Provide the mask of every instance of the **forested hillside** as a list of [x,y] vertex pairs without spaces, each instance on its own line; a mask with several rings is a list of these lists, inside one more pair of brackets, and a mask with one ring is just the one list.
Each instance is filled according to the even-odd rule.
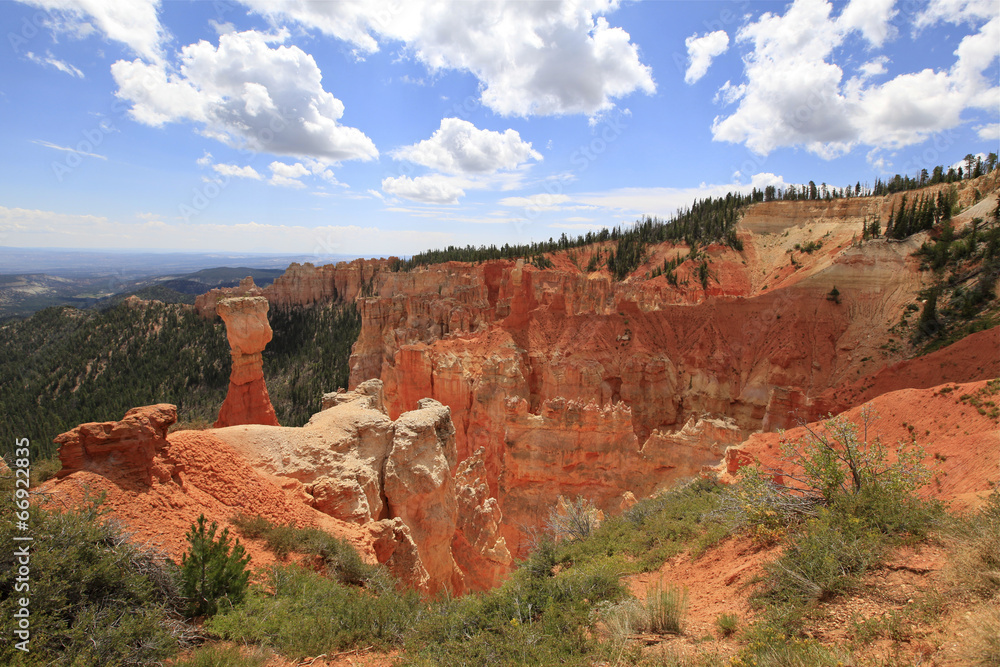
[[[223,323],[203,320],[188,306],[152,302],[144,305],[123,304],[103,311],[61,307],[45,309],[26,319],[9,322],[0,327],[0,411],[5,416],[1,428],[4,453],[17,438],[30,437],[34,456],[47,457],[54,455],[53,437],[81,423],[119,419],[131,407],[161,402],[176,404],[181,425],[212,424],[227,393],[230,364],[229,348]],[[265,374],[278,419],[284,425],[302,425],[319,406],[322,393],[347,384],[347,360],[361,325],[356,310],[353,306],[270,311],[274,339],[265,352]]]

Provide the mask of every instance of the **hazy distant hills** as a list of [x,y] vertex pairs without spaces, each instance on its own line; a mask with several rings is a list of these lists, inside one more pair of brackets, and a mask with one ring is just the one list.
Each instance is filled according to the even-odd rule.
[[245,276],[252,276],[258,285],[266,286],[283,273],[284,269],[262,269],[246,267],[219,267],[177,276],[159,276],[125,280],[99,275],[64,277],[41,273],[0,275],[0,318],[27,316],[46,307],[64,305],[81,308],[113,306],[132,294],[147,300],[158,300],[167,303],[194,303],[195,296],[216,287],[235,286]]
[[158,300],[167,303],[193,303],[195,296],[216,287],[233,286],[246,276],[252,276],[258,285],[267,286],[293,262],[326,263],[353,259],[353,256],[304,256],[209,253],[103,252],[20,248],[0,248],[0,319],[27,316],[49,306],[66,305],[82,308],[111,306],[133,294],[147,300]]

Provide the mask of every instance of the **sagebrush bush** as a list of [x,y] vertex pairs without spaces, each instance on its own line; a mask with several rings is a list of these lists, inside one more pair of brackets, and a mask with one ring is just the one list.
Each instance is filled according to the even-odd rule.
[[[22,531],[16,530],[8,501],[0,508],[0,543],[8,546],[0,552],[0,633],[5,638],[0,644],[0,665],[85,665],[135,665],[155,663],[174,654],[183,627],[175,611],[181,604],[172,564],[163,554],[134,545],[118,525],[102,516],[96,501],[62,513],[32,506],[28,523],[31,537],[29,591],[15,590],[18,564],[14,545],[25,544],[12,539]],[[15,614],[21,596],[30,599],[30,654],[15,649]],[[4,484],[4,497],[10,497]]]
[[739,618],[736,614],[728,613],[722,613],[715,618],[715,626],[720,636],[727,637],[735,633],[739,626]]
[[631,597],[621,601],[604,603],[596,608],[613,642],[622,643],[628,636],[641,631],[644,625],[646,611],[642,602],[635,598]]
[[250,515],[240,512],[229,519],[233,525],[243,536],[253,539],[263,537],[267,531],[273,528],[273,523],[263,516],[257,515]]
[[881,563],[889,547],[906,539],[923,538],[944,513],[940,503],[920,498],[915,492],[929,480],[930,474],[922,462],[924,454],[914,441],[897,445],[893,452],[869,432],[877,416],[868,405],[861,409],[860,426],[840,417],[827,420],[821,430],[808,429],[803,440],[783,442],[781,471],[765,471],[754,465],[741,470],[741,481],[726,493],[722,504],[751,535],[766,535],[785,544],[780,557],[764,566],[765,575],[750,600],[763,607],[762,619],[748,630],[749,642],[734,665],[787,665],[836,664],[841,657],[813,642],[784,641],[800,632],[811,604],[846,592],[857,586],[861,576]]
[[570,502],[562,502],[550,511],[546,525],[556,540],[568,539],[573,540],[584,540],[597,528],[601,514],[592,501],[580,496]]
[[554,572],[554,548],[551,542],[545,542],[498,588],[483,594],[436,602],[421,620],[408,645],[412,655],[419,656],[415,664],[430,665],[592,665],[592,653],[599,648],[592,631],[600,616],[594,613],[595,607],[605,607],[625,597],[625,590],[620,581],[621,564],[618,560],[606,557],[578,563],[563,563],[558,573]]
[[858,518],[885,535],[923,534],[943,510],[939,503],[917,497],[915,492],[930,480],[930,472],[923,463],[924,451],[914,441],[898,443],[891,451],[878,436],[868,436],[878,416],[870,405],[862,406],[860,426],[841,416],[829,418],[819,430],[806,426],[807,434],[802,440],[782,442],[783,463],[780,470],[765,471],[756,466],[747,466],[740,470],[740,482],[727,491],[723,505],[725,511],[743,526],[772,528],[788,526],[817,515],[820,507],[826,507],[842,516]]
[[732,667],[841,667],[845,665],[853,664],[849,656],[835,648],[827,648],[814,639],[808,639],[787,635],[766,623],[755,625],[747,631],[746,642],[728,664]]
[[986,599],[1000,595],[1000,491],[995,490],[980,510],[954,522],[951,529],[955,536],[955,544],[952,552],[951,577],[960,590],[967,591],[979,597]]
[[973,664],[985,667],[994,667],[1000,664],[1000,605],[987,603],[970,611],[967,616],[970,628],[968,645],[965,651],[965,656]]
[[730,533],[720,516],[713,513],[719,506],[721,485],[712,480],[699,480],[639,502],[618,516],[607,517],[588,539],[577,541],[563,541],[556,548],[556,562],[581,562],[596,558],[619,556],[624,560],[625,572],[656,570],[669,558],[691,546],[691,542],[698,540],[691,554],[695,556]]
[[802,604],[827,598],[852,589],[857,583],[859,577],[881,561],[883,550],[882,536],[859,520],[843,522],[830,510],[822,510],[819,516],[806,522],[800,532],[790,539],[780,557],[764,566],[767,576],[764,589],[756,597],[777,604]]
[[198,648],[185,658],[177,661],[170,667],[265,667],[273,653],[264,649],[258,648],[242,649],[238,646],[223,646],[214,644]]

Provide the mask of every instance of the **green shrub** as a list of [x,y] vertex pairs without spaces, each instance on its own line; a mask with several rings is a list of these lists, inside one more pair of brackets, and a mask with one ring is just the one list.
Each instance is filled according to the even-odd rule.
[[292,552],[297,550],[300,545],[300,539],[295,526],[290,524],[285,525],[276,525],[269,529],[263,536],[266,542],[267,548],[274,552],[280,559],[285,560]]
[[956,520],[950,528],[956,538],[951,561],[951,578],[960,590],[967,591],[981,598],[988,599],[1000,594],[1000,491],[995,490],[989,497],[985,505],[977,512]]
[[275,525],[264,517],[239,514],[230,519],[236,528],[246,537],[265,539],[267,547],[282,559],[294,552],[319,558],[328,574],[345,583],[359,585],[371,584],[386,591],[396,585],[383,568],[366,563],[349,542],[314,528],[299,528],[292,525]]
[[[103,518],[95,501],[62,513],[33,506],[29,511],[30,551],[30,581],[17,582],[19,562],[14,549],[25,543],[13,540],[24,533],[16,529],[10,501],[3,502],[0,511],[0,544],[8,545],[0,554],[0,633],[5,639],[0,644],[0,665],[134,665],[155,663],[176,652],[177,633],[183,629],[172,609],[180,605],[172,564],[164,555],[132,544],[116,524]],[[15,648],[16,613],[21,596],[30,599],[30,654]],[[8,480],[2,480],[3,496],[10,499]],[[18,583],[28,583],[28,591],[14,589]]]
[[731,667],[841,667],[847,664],[853,664],[848,655],[834,649],[825,647],[816,640],[789,636],[767,623],[758,623],[747,630],[746,642],[730,663]]
[[332,652],[358,646],[373,646],[385,648],[399,644],[425,609],[415,592],[397,593],[391,590],[380,596],[368,590],[345,585],[295,564],[274,566],[268,570],[264,584],[253,586],[241,605],[223,611],[206,622],[207,628],[225,639],[242,643],[260,643],[293,658]]
[[623,560],[623,572],[650,571],[658,569],[667,559],[680,553],[697,540],[691,555],[698,555],[706,548],[729,534],[721,516],[713,513],[719,506],[721,485],[711,480],[699,480],[641,501],[618,516],[607,517],[588,539],[562,542],[555,548],[555,562],[579,562],[617,556]]
[[272,653],[259,648],[244,650],[237,646],[208,645],[194,651],[190,656],[175,663],[171,667],[265,667]]
[[739,619],[736,614],[726,613],[718,615],[715,621],[715,625],[718,632],[721,637],[727,637],[733,635],[739,627]]
[[[922,536],[942,513],[940,503],[919,498],[914,492],[930,480],[930,472],[923,464],[924,452],[914,441],[898,444],[892,453],[878,437],[868,438],[868,431],[878,417],[870,406],[863,406],[860,426],[840,416],[827,420],[819,431],[807,426],[807,436],[799,441],[782,443],[783,463],[781,471],[764,471],[755,466],[741,468],[741,481],[727,493],[723,505],[742,525],[772,528],[792,525],[803,519],[817,516],[820,507],[826,507],[838,517],[841,524],[862,522],[866,527],[890,536],[909,534]],[[776,472],[785,481],[779,485],[772,480]]]
[[241,512],[230,518],[230,521],[241,534],[248,538],[254,539],[262,537],[272,528],[274,524],[264,517],[259,515],[250,516]]
[[593,664],[592,656],[601,648],[593,637],[593,627],[601,617],[601,611],[624,597],[626,591],[620,581],[622,563],[614,558],[595,558],[577,563],[564,563],[554,573],[554,546],[547,540],[498,588],[483,594],[436,601],[420,621],[408,644],[408,655],[419,656],[413,664],[428,665],[588,665]]
[[556,539],[584,540],[597,528],[599,512],[592,501],[581,496],[570,502],[562,502],[550,512],[547,522],[547,526]]
[[862,407],[860,426],[842,416],[833,417],[825,422],[822,431],[807,427],[807,438],[797,442],[785,442],[781,451],[791,466],[784,475],[798,485],[798,494],[829,504],[839,497],[846,495],[859,495],[872,487],[902,497],[910,495],[929,481],[930,473],[922,463],[925,453],[916,443],[898,443],[893,456],[878,436],[868,438],[868,431],[879,417],[869,404]]
[[245,596],[250,572],[246,568],[250,558],[238,540],[230,544],[228,527],[216,537],[218,525],[214,520],[208,528],[203,513],[185,536],[191,544],[189,551],[182,556],[181,574],[183,595],[188,599],[188,612],[190,616],[213,615],[218,611],[220,600],[226,600],[230,606],[238,604]]
[[759,599],[778,604],[803,604],[816,600],[825,599],[855,587],[858,577],[880,562],[883,551],[883,539],[879,533],[865,526],[860,520],[848,521],[846,526],[834,513],[823,509],[819,516],[806,522],[802,530],[788,541],[781,557],[765,566],[767,575],[765,589],[756,595]]
[[631,597],[618,602],[609,602],[598,606],[598,613],[613,641],[620,644],[629,636],[640,631],[644,627],[646,612],[645,608],[641,601]]
[[964,652],[971,664],[989,667],[1000,665],[1000,605],[987,603],[969,612],[970,637],[966,648]]

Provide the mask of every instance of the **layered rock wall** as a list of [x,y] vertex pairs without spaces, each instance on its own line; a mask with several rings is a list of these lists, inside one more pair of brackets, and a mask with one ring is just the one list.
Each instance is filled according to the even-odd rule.
[[196,311],[203,317],[210,318],[215,316],[218,302],[223,299],[238,296],[265,296],[272,306],[284,308],[335,302],[351,302],[364,295],[372,293],[377,283],[377,277],[390,266],[396,259],[391,258],[383,260],[356,260],[317,267],[310,263],[292,263],[283,275],[279,277],[270,285],[264,288],[257,287],[250,277],[243,279],[238,287],[213,289],[197,297],[195,304]]
[[[640,497],[692,476],[721,460],[723,449],[759,429],[791,426],[798,419],[814,419],[830,409],[833,389],[894,360],[879,348],[885,339],[871,333],[888,330],[923,285],[911,254],[919,242],[852,244],[853,225],[835,221],[853,212],[816,202],[818,209],[786,224],[801,225],[818,218],[817,230],[799,229],[800,237],[823,239],[822,251],[800,257],[798,267],[787,262],[794,242],[781,235],[743,231],[745,253],[715,246],[708,248],[720,284],[707,290],[690,284],[673,287],[661,279],[612,282],[604,271],[590,274],[564,267],[542,270],[522,262],[494,261],[474,265],[444,264],[380,276],[375,296],[358,300],[363,327],[350,360],[352,385],[375,376],[385,381],[385,408],[393,418],[426,395],[451,408],[459,463],[480,452],[486,484],[500,505],[507,544],[516,551],[525,544],[520,527],[541,525],[558,497],[585,496],[605,512],[619,509],[626,491]],[[752,275],[776,262],[774,255],[788,266],[770,277],[785,287],[773,290]],[[657,262],[681,251],[656,248]],[[839,304],[826,298],[834,284],[842,296]]]

